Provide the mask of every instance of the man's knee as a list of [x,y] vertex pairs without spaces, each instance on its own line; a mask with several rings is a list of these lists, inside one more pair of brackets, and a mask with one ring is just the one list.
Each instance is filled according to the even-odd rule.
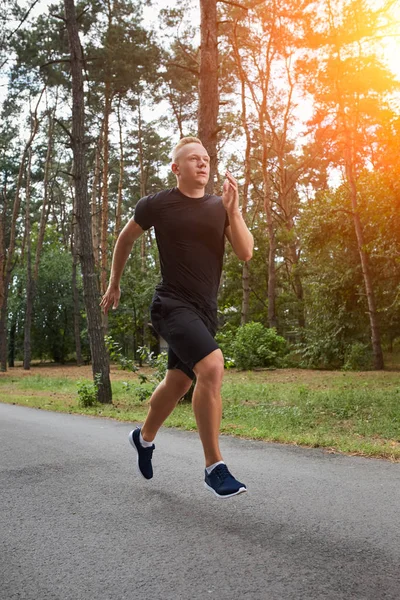
[[195,365],[193,369],[198,379],[206,376],[208,380],[213,380],[217,382],[222,380],[224,369],[224,360],[223,355],[220,349],[217,349],[204,358]]

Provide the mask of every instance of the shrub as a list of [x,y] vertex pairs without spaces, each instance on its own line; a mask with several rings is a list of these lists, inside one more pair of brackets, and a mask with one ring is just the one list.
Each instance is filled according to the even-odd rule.
[[372,360],[373,358],[371,348],[366,344],[358,342],[355,342],[348,347],[345,354],[345,362],[343,366],[343,370],[361,370],[359,371],[370,370],[372,367]]
[[162,381],[166,375],[167,369],[168,356],[167,352],[161,352],[156,358],[152,360],[151,366],[156,369],[152,377],[153,380],[158,383]]
[[127,358],[122,354],[122,349],[121,345],[108,335],[103,339],[105,339],[106,347],[109,353],[110,358],[117,363],[122,370],[130,370],[134,372],[138,371],[138,367],[134,363],[134,361]]
[[299,356],[300,360],[299,366],[303,368],[332,369],[338,369],[343,365],[344,355],[340,329],[336,331],[304,331],[303,333],[305,340],[296,345],[296,351]]
[[233,344],[235,336],[236,329],[230,323],[225,323],[225,324],[217,334],[216,333],[215,339],[219,346],[223,354],[224,358],[224,365],[227,369],[231,368],[235,366],[235,362],[233,356],[234,352],[233,348]]
[[84,382],[78,382],[78,390],[79,405],[84,408],[95,406],[99,403],[98,400],[98,390],[101,383],[101,374],[97,373],[94,378],[94,380],[92,383]]
[[131,387],[137,399],[141,402],[143,402],[150,398],[156,386],[152,382],[143,380],[140,383],[134,384]]
[[232,345],[233,351],[233,356],[237,369],[246,370],[262,367],[281,366],[282,358],[288,353],[288,345],[284,338],[278,335],[275,329],[269,329],[264,327],[261,323],[252,322],[238,328]]
[[139,350],[141,354],[142,359],[146,361],[151,367],[155,369],[154,373],[150,377],[138,372],[139,383],[131,385],[136,396],[140,402],[144,402],[145,400],[149,399],[157,386],[165,377],[167,369],[167,353],[165,352],[160,353],[157,357],[145,347],[141,347]]

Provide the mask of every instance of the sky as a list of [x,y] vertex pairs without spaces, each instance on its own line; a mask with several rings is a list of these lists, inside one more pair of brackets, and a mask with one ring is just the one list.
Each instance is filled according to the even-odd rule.
[[[397,24],[390,36],[384,36],[378,43],[378,47],[389,67],[397,76],[400,80],[400,0],[394,0],[393,14]],[[179,0],[153,0],[152,6],[144,6],[144,24],[157,26],[159,12],[162,8],[173,7],[179,4]],[[40,0],[33,9],[30,16],[32,18],[44,12],[49,4],[51,4],[51,0]],[[198,8],[198,2],[193,2],[194,7],[191,12],[191,20],[193,25],[200,24],[200,12]],[[384,0],[370,0],[371,6],[378,7],[387,2]],[[34,0],[21,0],[20,3],[25,6],[30,6]]]
[[[385,36],[377,42],[379,49],[379,53],[400,82],[400,0],[394,0],[395,4],[393,10],[394,18],[397,22],[397,26],[394,26],[390,36]],[[157,29],[159,11],[163,8],[172,7],[179,3],[179,0],[153,0],[152,6],[144,6],[144,25]],[[31,20],[43,13],[51,2],[51,0],[39,0],[31,12],[29,19]],[[199,2],[193,0],[193,8],[191,12],[191,21],[193,25],[200,24],[200,19]],[[7,87],[7,80],[0,72],[0,103],[4,98]],[[161,105],[152,109],[151,118],[154,119],[165,114],[166,107]],[[376,7],[382,5],[386,0],[369,0]],[[21,0],[21,4],[27,7],[31,5],[34,0]],[[311,104],[308,108],[304,106],[305,114],[311,112]]]

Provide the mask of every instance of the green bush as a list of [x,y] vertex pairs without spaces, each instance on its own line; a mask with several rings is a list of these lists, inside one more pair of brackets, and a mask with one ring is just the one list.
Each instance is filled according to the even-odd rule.
[[288,353],[288,346],[286,341],[283,337],[279,336],[274,328],[269,329],[264,327],[261,323],[252,322],[238,328],[232,345],[234,361],[238,369],[244,370],[248,370],[261,367],[281,366],[282,359]]
[[133,372],[138,372],[138,367],[134,363],[134,361],[127,358],[122,354],[122,348],[120,344],[114,340],[113,340],[112,336],[108,335],[109,336],[105,336],[105,342],[110,358],[117,363],[122,370],[129,370]]
[[371,348],[366,344],[358,342],[351,344],[346,351],[345,356],[345,362],[343,366],[343,370],[351,370],[360,371],[371,370],[372,366],[372,360],[373,358]]
[[344,359],[343,344],[340,335],[340,329],[336,331],[309,331],[305,330],[303,333],[305,340],[296,345],[296,351],[300,361],[298,366],[302,368],[331,369],[341,369]]
[[150,377],[142,373],[138,373],[139,383],[130,386],[139,401],[143,402],[150,398],[152,394],[158,385],[165,377],[167,369],[167,353],[165,352],[160,353],[157,357],[145,347],[141,347],[139,350],[143,361],[147,361],[148,365],[156,370],[154,372]]
[[161,382],[165,378],[167,370],[168,355],[167,352],[161,352],[156,358],[152,360],[151,366],[155,369],[152,379],[157,383]]
[[133,390],[134,394],[139,402],[143,402],[150,398],[154,391],[156,386],[146,378],[146,381],[144,378],[139,384],[132,384],[131,389]]
[[78,382],[78,392],[79,404],[82,408],[86,408],[98,405],[98,391],[100,384],[101,378],[101,374],[97,373],[94,378],[94,380],[92,383],[86,382]]
[[231,368],[235,366],[235,362],[233,356],[233,344],[237,328],[233,327],[230,323],[225,323],[225,324],[216,335],[215,339],[219,346],[223,354],[224,358],[224,365],[227,369]]

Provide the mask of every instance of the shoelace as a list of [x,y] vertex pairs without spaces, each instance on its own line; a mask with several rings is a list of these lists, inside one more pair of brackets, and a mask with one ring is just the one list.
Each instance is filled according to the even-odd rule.
[[213,470],[211,474],[215,474],[220,480],[222,482],[228,477],[232,476],[231,475],[226,465],[225,464],[221,464],[216,466]]

